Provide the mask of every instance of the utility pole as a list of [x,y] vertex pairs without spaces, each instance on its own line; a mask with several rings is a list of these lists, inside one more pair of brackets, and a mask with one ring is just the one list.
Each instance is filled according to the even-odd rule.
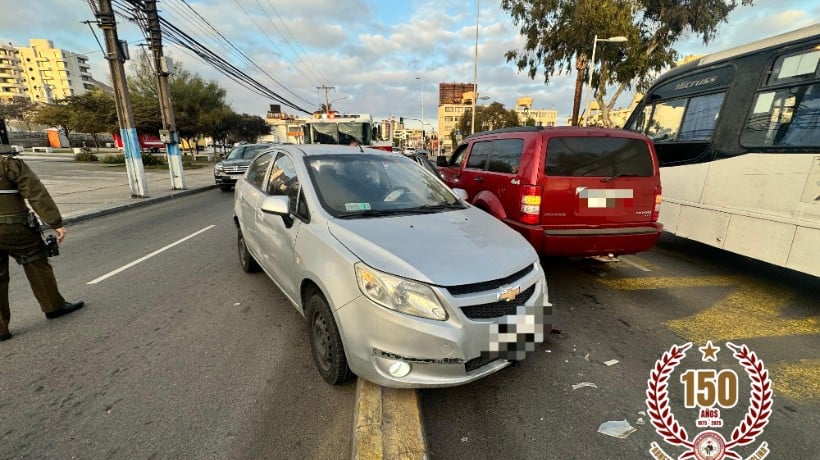
[[165,143],[172,189],[185,189],[184,175],[178,140],[178,133],[175,126],[175,120],[168,81],[168,75],[172,72],[170,61],[163,57],[161,31],[156,4],[156,0],[145,0],[143,9],[147,19],[147,33],[149,40],[149,46],[152,51],[154,60],[153,67],[157,75],[157,81],[163,129],[160,133],[160,137]]
[[93,3],[89,2],[97,19],[98,26],[102,29],[106,45],[106,58],[109,63],[115,98],[118,119],[131,195],[134,198],[144,198],[149,196],[142,162],[140,146],[133,116],[124,67],[124,57],[121,48],[124,44],[119,41],[117,34],[115,16],[112,9],[111,0],[99,0],[99,6],[95,7]]
[[325,102],[326,100],[325,108],[325,112],[327,116],[329,114],[330,106],[328,95],[328,91],[336,88],[332,86],[321,85],[323,86],[317,87],[317,89],[324,90],[325,94]]

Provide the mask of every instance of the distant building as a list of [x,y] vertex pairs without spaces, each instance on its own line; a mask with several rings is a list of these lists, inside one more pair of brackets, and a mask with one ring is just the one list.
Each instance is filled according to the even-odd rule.
[[[640,93],[635,93],[631,102],[628,107],[612,109],[609,113],[609,118],[614,128],[623,128],[625,125],[627,120],[637,105],[642,99],[643,95]],[[589,116],[587,120],[589,126],[604,126],[602,113],[599,109],[597,101],[590,101],[590,107]],[[578,120],[584,120],[584,114],[582,113]],[[571,119],[567,119],[568,124],[571,124]]]
[[537,109],[532,109],[533,97],[521,97],[523,98],[518,98],[515,110],[518,115],[519,120],[522,125],[526,124],[527,120],[531,119],[535,122],[534,126],[538,126],[551,127],[556,126],[558,115],[557,110]]
[[13,99],[18,98],[27,98],[25,82],[19,60],[19,53],[13,45],[0,45],[0,103],[5,102],[9,102]]
[[24,79],[24,93],[33,102],[52,103],[65,97],[82,95],[95,87],[87,56],[60,49],[54,47],[51,40],[43,39],[29,39],[29,47],[16,47],[18,64]]
[[[472,83],[440,83],[440,87],[438,114],[438,126],[439,140],[443,154],[450,154],[454,148],[450,134],[456,129],[464,113],[471,113],[476,97]],[[558,115],[557,110],[537,109],[532,109],[533,97],[523,97],[518,99],[514,110],[518,115],[520,124],[524,125],[531,117],[537,126],[555,126]],[[470,132],[461,133],[456,132],[456,141],[471,134]],[[479,100],[486,99],[479,96]]]
[[278,104],[271,104],[266,116],[265,120],[271,127],[271,134],[262,136],[258,140],[258,142],[279,142],[283,143],[288,142],[298,144],[303,143],[303,129],[305,120],[281,111],[281,106]]

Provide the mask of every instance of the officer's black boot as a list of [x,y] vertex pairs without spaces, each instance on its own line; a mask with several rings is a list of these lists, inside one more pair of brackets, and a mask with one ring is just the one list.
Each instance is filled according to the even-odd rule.
[[73,312],[80,309],[84,306],[84,301],[73,302],[75,303],[66,302],[60,310],[49,312],[44,313],[48,319],[53,319]]

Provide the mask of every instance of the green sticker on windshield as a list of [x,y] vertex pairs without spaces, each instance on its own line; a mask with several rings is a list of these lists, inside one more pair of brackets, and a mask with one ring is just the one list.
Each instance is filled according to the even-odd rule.
[[362,211],[369,210],[372,208],[371,207],[369,203],[345,203],[345,207],[346,211]]

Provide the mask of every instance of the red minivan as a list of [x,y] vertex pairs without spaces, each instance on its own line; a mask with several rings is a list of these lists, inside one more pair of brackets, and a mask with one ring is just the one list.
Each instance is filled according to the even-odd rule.
[[661,201],[661,187],[658,160],[652,143],[646,135],[625,130],[583,127],[514,127],[479,133],[465,138],[449,158],[440,158],[438,166],[443,180],[452,188],[465,189],[469,202],[502,220],[525,237],[540,254],[554,256],[585,256],[629,254],[647,250],[654,246],[662,231],[662,224],[657,222]]

